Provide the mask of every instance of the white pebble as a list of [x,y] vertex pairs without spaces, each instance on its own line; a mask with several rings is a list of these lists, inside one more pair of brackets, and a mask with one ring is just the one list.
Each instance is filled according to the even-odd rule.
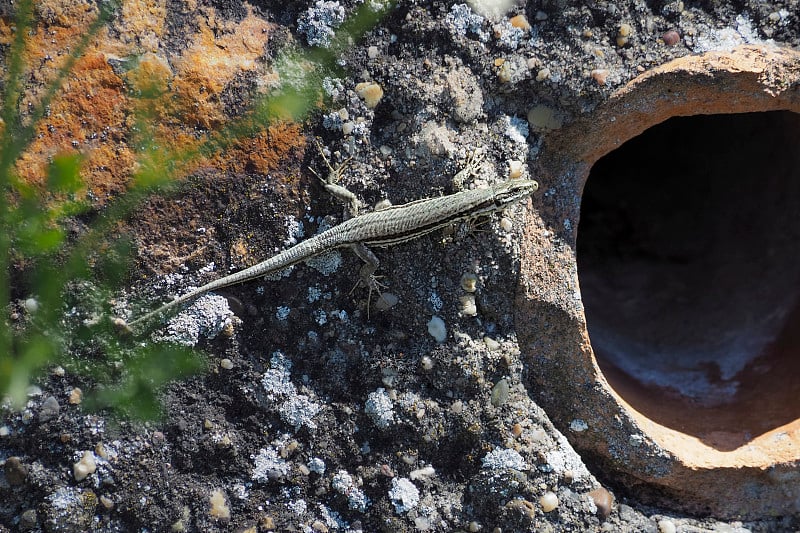
[[228,358],[223,358],[220,362],[220,366],[224,369],[229,370],[233,368],[234,366],[233,362]]
[[462,289],[466,292],[470,293],[474,293],[476,291],[478,278],[474,273],[466,273],[462,275],[460,282]]
[[433,336],[436,341],[440,343],[446,339],[447,333],[445,322],[439,317],[434,315],[431,319],[427,324],[428,331],[431,336]]
[[213,518],[226,520],[230,519],[231,513],[227,502],[223,490],[218,488],[213,491],[210,496],[209,499],[210,508],[209,513]]
[[509,170],[508,179],[517,179],[522,175],[523,171],[523,163],[518,160],[509,160],[508,163]]
[[398,296],[388,292],[383,292],[376,301],[375,304],[376,309],[383,311],[387,310],[396,305],[399,301]]
[[464,316],[477,316],[477,311],[476,302],[474,294],[466,294],[459,297],[459,312]]
[[664,519],[658,522],[659,533],[675,533],[677,530],[675,523],[670,520]]
[[551,491],[549,491],[542,495],[539,502],[542,508],[543,512],[547,513],[552,511],[557,508],[559,503],[557,495]]
[[73,473],[76,481],[82,481],[89,475],[96,471],[96,463],[94,454],[90,451],[85,451],[79,462],[73,464]]
[[38,310],[39,304],[39,302],[34,298],[29,298],[24,301],[24,306],[26,310],[30,313],[34,313]]
[[501,347],[500,343],[490,337],[486,336],[483,339],[483,340],[488,350],[493,351],[497,350]]
[[551,73],[550,69],[545,67],[545,68],[540,69],[537,73],[536,77],[536,81],[541,82],[549,78],[551,74]]

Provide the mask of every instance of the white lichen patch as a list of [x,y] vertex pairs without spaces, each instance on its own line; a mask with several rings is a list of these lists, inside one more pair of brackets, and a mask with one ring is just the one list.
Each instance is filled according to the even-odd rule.
[[313,419],[322,407],[307,395],[298,393],[295,385],[290,381],[291,361],[280,352],[276,350],[271,358],[270,367],[262,377],[262,385],[267,395],[267,399],[277,408],[279,415],[284,422],[293,426],[296,430],[303,426],[309,429],[315,429],[316,425]]
[[199,298],[190,306],[169,321],[165,333],[154,333],[154,340],[169,342],[186,346],[195,346],[202,337],[213,339],[222,331],[232,326],[234,314],[229,308],[227,298],[214,294],[205,294]]
[[254,481],[265,483],[277,479],[284,477],[289,473],[289,466],[287,462],[279,456],[278,452],[273,447],[259,450],[259,454],[254,457],[254,467],[251,476]]
[[387,391],[383,388],[378,388],[376,391],[369,394],[365,403],[364,411],[372,420],[375,425],[382,429],[388,428],[395,420],[394,416],[393,403]]
[[345,11],[338,1],[318,0],[313,7],[308,8],[306,12],[300,17],[297,23],[297,28],[299,32],[305,34],[309,46],[316,46],[327,47],[330,43],[335,34],[335,29],[344,22],[345,16]]
[[349,508],[361,512],[365,512],[370,502],[366,495],[357,487],[355,482],[350,474],[344,470],[340,470],[332,477],[331,485],[335,490],[347,498]]
[[342,256],[340,252],[336,250],[309,259],[305,262],[308,266],[316,270],[322,275],[327,276],[338,270],[342,263]]
[[392,486],[388,493],[390,499],[395,507],[395,511],[399,514],[403,514],[418,506],[420,499],[419,489],[407,478],[392,478]]
[[477,36],[480,41],[485,42],[489,40],[489,33],[483,29],[485,18],[473,11],[467,4],[462,3],[453,5],[445,18],[448,30],[455,37]]
[[523,458],[516,450],[508,449],[496,449],[486,454],[482,460],[482,467],[486,469],[496,470],[497,469],[512,469],[521,471],[528,470],[528,466]]

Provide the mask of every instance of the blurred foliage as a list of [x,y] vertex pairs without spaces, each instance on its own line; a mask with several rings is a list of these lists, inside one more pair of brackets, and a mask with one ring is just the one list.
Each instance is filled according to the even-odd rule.
[[[279,79],[290,81],[259,101],[245,117],[209,134],[199,146],[181,151],[170,150],[157,143],[152,128],[157,99],[166,97],[156,89],[138,91],[133,145],[137,147],[137,166],[126,193],[98,213],[78,195],[85,189],[79,152],[63,153],[52,158],[45,179],[45,191],[24,182],[15,174],[15,164],[34,139],[36,128],[76,62],[120,6],[112,0],[97,1],[98,17],[72,48],[69,57],[39,101],[23,118],[17,106],[22,102],[26,37],[33,29],[33,0],[16,1],[13,40],[5,52],[5,75],[1,89],[0,135],[0,359],[0,397],[16,408],[24,405],[31,382],[46,369],[60,365],[91,387],[83,404],[92,409],[109,409],[129,417],[147,419],[159,416],[158,390],[169,382],[204,370],[204,357],[181,346],[132,338],[123,334],[113,321],[114,314],[110,303],[119,291],[132,256],[131,242],[112,236],[118,222],[126,218],[147,195],[172,189],[193,159],[218,152],[276,120],[302,120],[323,101],[322,78],[335,72],[335,59],[392,7],[388,2],[380,13],[364,4],[343,24],[328,49],[286,48],[277,64]],[[92,222],[70,238],[66,229],[68,221],[75,216]]]

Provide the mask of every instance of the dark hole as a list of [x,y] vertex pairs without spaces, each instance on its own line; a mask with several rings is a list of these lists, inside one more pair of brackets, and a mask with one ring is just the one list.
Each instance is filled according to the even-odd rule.
[[584,189],[577,246],[578,271],[589,334],[597,362],[612,388],[637,411],[660,424],[695,436],[717,449],[733,449],[759,435],[800,418],[800,115],[788,111],[673,118],[648,130],[596,162]]

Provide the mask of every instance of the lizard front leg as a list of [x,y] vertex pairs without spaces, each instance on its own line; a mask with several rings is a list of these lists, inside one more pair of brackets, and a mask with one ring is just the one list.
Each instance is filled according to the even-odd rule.
[[317,141],[316,145],[323,159],[329,170],[328,174],[323,178],[312,169],[310,169],[321,182],[326,191],[343,203],[345,209],[344,220],[357,216],[360,206],[360,202],[354,194],[344,187],[338,184],[341,174],[352,158],[349,158],[335,168],[331,164],[325,154],[321,145]]

